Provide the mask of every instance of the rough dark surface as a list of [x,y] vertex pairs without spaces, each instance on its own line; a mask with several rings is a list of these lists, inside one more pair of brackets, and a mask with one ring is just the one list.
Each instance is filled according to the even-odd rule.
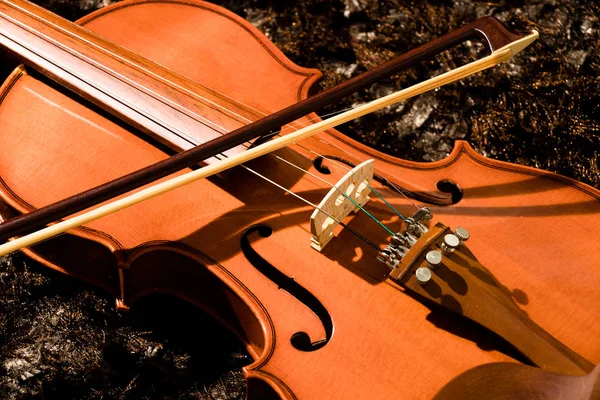
[[[277,1],[257,0],[225,0],[216,2],[246,18],[263,31],[297,64],[318,68],[326,75],[322,86],[329,87],[405,51],[484,15],[495,15],[512,29],[525,32],[534,27],[540,31],[540,41],[512,61],[492,70],[349,124],[341,130],[374,147],[408,160],[427,161],[444,158],[451,150],[454,139],[465,139],[486,156],[558,172],[600,188],[599,152],[600,110],[599,6],[594,2],[557,0],[489,2],[478,1],[320,0]],[[157,297],[146,300],[127,314],[115,313],[113,300],[101,291],[38,266],[18,255],[0,261],[0,397],[10,399],[48,398],[107,399],[162,398],[243,399],[244,383],[239,367],[250,362],[241,345],[193,307],[170,298]],[[336,106],[339,110],[373,98],[466,62],[483,47],[475,43],[445,54],[416,70],[408,71]],[[103,5],[95,0],[68,1],[52,0],[39,3],[73,20]],[[11,67],[6,55],[0,53],[0,71],[5,77]]]

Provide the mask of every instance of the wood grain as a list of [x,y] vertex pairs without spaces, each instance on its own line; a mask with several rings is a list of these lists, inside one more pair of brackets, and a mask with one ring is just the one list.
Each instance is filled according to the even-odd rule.
[[[244,369],[250,399],[348,399],[433,398],[450,380],[475,367],[496,362],[517,362],[518,356],[502,347],[496,336],[427,302],[419,302],[396,283],[382,278],[376,252],[344,229],[321,253],[309,249],[311,209],[239,168],[227,179],[203,180],[97,221],[26,251],[51,268],[100,284],[126,307],[153,291],[180,296],[204,308],[222,322],[246,344],[255,361]],[[463,200],[451,206],[431,206],[435,223],[468,228],[471,233],[469,248],[532,320],[578,354],[595,364],[600,363],[599,250],[592,238],[600,237],[600,192],[579,182],[543,171],[492,160],[477,154],[466,143],[458,141],[450,157],[433,163],[408,162],[378,153],[331,130],[301,143],[312,151],[353,161],[374,158],[376,171],[398,184],[423,193],[437,193],[436,184],[443,179],[451,180],[463,187]],[[26,213],[166,158],[167,154],[110,117],[38,78],[18,71],[2,89],[0,108],[0,146],[12,150],[0,152],[0,196],[18,213]],[[194,74],[204,53],[217,50],[218,44],[192,40],[182,52],[173,49],[181,34],[194,35],[206,11],[192,3],[174,3],[165,8],[149,2],[127,7],[113,6],[96,13],[85,27],[171,70],[184,71],[191,80],[202,80]],[[290,336],[301,329],[317,340],[326,336],[322,325],[314,313],[267,279],[248,262],[238,247],[243,230],[256,223],[266,223],[274,229],[271,237],[251,237],[252,245],[261,256],[313,293],[331,314],[335,328],[330,343],[316,352],[300,352],[291,345]],[[251,167],[317,203],[330,188],[268,156],[251,162]],[[314,154],[299,146],[280,150],[276,154],[317,174],[313,164]],[[385,244],[388,235],[359,213],[349,224],[376,243]],[[398,218],[374,197],[368,204],[369,211],[392,228],[401,228]],[[408,215],[415,207],[389,188],[373,183],[400,212]],[[158,40],[154,30],[167,20],[177,20],[179,30],[165,29]],[[331,174],[325,177],[335,183],[348,171],[328,164]],[[256,93],[256,81],[238,81],[238,90]],[[227,70],[213,71],[218,79],[231,80]],[[145,24],[123,24],[144,14]],[[255,104],[257,109],[268,109],[269,104]],[[253,96],[258,103],[269,97]],[[301,91],[307,95],[311,87],[303,86]]]
[[522,365],[507,363],[493,363],[477,367],[462,374],[454,379],[435,396],[433,400],[447,400],[459,398],[465,400],[478,400],[484,398],[494,399],[507,398],[518,400],[534,399],[539,400],[594,400],[600,398],[600,366],[596,366],[594,370],[585,376],[574,377],[561,375]]
[[[134,126],[175,148],[188,150],[95,188],[71,196],[56,204],[6,223],[0,226],[0,240],[40,228],[44,225],[161,178],[179,170],[205,161],[221,153],[231,155],[242,150],[239,146],[262,135],[268,135],[294,120],[402,70],[466,40],[482,38],[490,49],[497,53],[510,44],[513,52],[520,51],[518,36],[509,32],[495,18],[485,17],[398,57],[368,72],[309,98],[307,88],[321,77],[318,73],[295,66],[279,51],[241,18],[208,3],[151,2],[152,7],[137,11],[135,19],[145,26],[156,12],[163,16],[158,26],[163,26],[169,10],[181,5],[200,8],[205,12],[198,22],[211,34],[203,36],[205,73],[199,76],[185,68],[192,80],[184,78],[144,58],[23,0],[4,0],[0,4],[0,43],[10,48],[39,70]],[[211,91],[222,94],[228,100],[216,109],[217,113],[209,116],[218,99],[209,100],[209,107],[196,114],[197,122],[208,123],[223,134],[232,130],[224,121],[222,110],[234,110],[234,116],[241,116],[231,105],[232,99],[265,117],[257,121],[242,115],[242,122],[249,123],[227,135],[204,137],[191,135],[192,131],[205,132],[172,110],[178,104],[186,110],[200,107],[198,100],[206,101],[205,96],[186,98],[187,93],[203,93],[194,80],[203,82],[210,81]],[[268,107],[262,106],[227,83],[245,78],[252,82],[258,75],[262,78],[261,84],[271,89],[262,95]],[[282,101],[272,93],[299,93],[298,97],[290,102],[289,97]],[[289,71],[307,77],[300,83],[288,78]],[[120,4],[114,11],[123,11],[138,2]],[[131,34],[134,30],[128,24],[127,33],[133,41],[143,39]],[[233,22],[235,29],[226,28],[229,37],[223,38],[224,26]],[[86,18],[85,23],[97,22],[97,14]],[[280,77],[274,73],[281,65],[286,69]],[[224,43],[218,49],[211,45],[218,41]],[[240,75],[238,67],[244,64],[244,73]],[[228,80],[219,79],[219,75],[232,77]],[[188,52],[183,45],[179,51]],[[195,37],[194,29],[188,36]],[[155,97],[164,103],[155,103]],[[147,100],[142,94],[151,95]],[[287,82],[285,87],[278,82]],[[264,76],[272,77],[268,82]]]

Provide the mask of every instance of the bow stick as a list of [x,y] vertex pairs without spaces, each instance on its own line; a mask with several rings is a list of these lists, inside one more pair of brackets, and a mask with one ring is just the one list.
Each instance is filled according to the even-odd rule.
[[353,109],[301,129],[295,132],[276,138],[236,155],[199,169],[170,179],[82,214],[47,227],[36,232],[15,239],[0,245],[0,255],[5,255],[23,248],[48,239],[85,224],[134,205],[195,181],[211,176],[248,161],[269,153],[293,143],[367,114],[463,78],[506,61],[537,39],[538,34],[535,30],[532,33],[505,46],[493,52],[488,56],[412,86],[357,107]]
[[[0,242],[32,232],[54,222],[155,181],[187,167],[192,166],[246,142],[271,133],[299,118],[371,85],[381,79],[394,74],[406,68],[413,67],[422,61],[467,40],[474,39],[483,39],[490,51],[495,51],[521,38],[507,30],[499,21],[492,17],[482,17],[475,21],[418,47],[358,76],[242,127],[230,133],[197,145],[188,150],[80,193],[22,215],[0,224]],[[121,118],[123,109],[112,109],[102,96],[90,89],[93,85],[82,84],[77,62],[73,65],[68,55],[57,72],[48,66],[49,60],[32,57],[26,49],[54,53],[56,48],[49,50],[35,41],[25,40],[28,36],[19,39],[19,33],[7,36],[4,30],[15,31],[14,19],[18,19],[21,13],[37,15],[42,21],[51,17],[58,20],[60,33],[55,40],[60,40],[64,34],[88,40],[100,49],[111,49],[112,44],[84,29],[23,0],[0,0],[0,43],[12,49],[30,65],[68,87],[77,87],[80,94]],[[129,109],[128,116],[136,121],[135,125],[144,126],[145,118]],[[132,87],[118,93],[120,97],[136,94],[140,95],[140,86]],[[99,65],[108,61],[101,52],[92,60]],[[162,70],[156,65],[160,76],[172,76],[174,72]],[[126,55],[127,60],[140,58],[134,54]],[[119,71],[119,75],[128,74],[126,70]],[[180,77],[172,78],[176,81],[186,78]],[[192,88],[195,82],[186,82]],[[6,15],[17,12],[11,18]],[[139,103],[134,99],[128,99],[134,103]],[[147,60],[144,65],[153,63]],[[136,115],[143,119],[137,121]]]

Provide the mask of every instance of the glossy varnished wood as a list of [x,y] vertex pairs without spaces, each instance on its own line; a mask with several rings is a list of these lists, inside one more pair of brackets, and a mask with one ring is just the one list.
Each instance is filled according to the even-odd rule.
[[[478,323],[495,333],[512,345],[536,365],[548,371],[568,375],[584,375],[591,372],[594,365],[558,341],[528,317],[515,303],[511,295],[477,259],[464,242],[451,252],[444,251],[443,242],[445,235],[453,232],[443,224],[439,223],[432,227],[409,251],[389,277],[414,293],[449,310]],[[425,257],[426,253],[433,250],[442,252],[442,262],[435,268],[431,267]],[[413,277],[418,268],[426,268],[432,271],[432,279],[423,284]]]
[[[405,89],[393,93],[319,122],[309,125],[291,133],[256,144],[242,153],[230,156],[214,163],[169,179],[110,202],[94,209],[26,235],[14,239],[10,242],[0,245],[0,255],[4,255],[44,241],[99,219],[196,181],[227,172],[233,168],[297,143],[302,140],[362,116],[426,92],[496,65],[507,60],[538,37],[537,31],[483,58],[424,81]],[[95,193],[117,182],[127,181],[130,176],[134,176],[174,159],[176,155],[118,179],[82,193],[4,223],[0,227],[5,229],[14,222],[22,223],[47,210],[55,209],[75,198],[86,199],[89,193]],[[154,180],[158,179],[168,172],[168,168],[166,173],[163,169]],[[197,147],[209,146],[215,141],[210,141]],[[117,191],[111,194],[116,198],[121,192]],[[302,168],[288,163],[291,166],[305,172]],[[345,226],[346,229],[358,235],[356,232]],[[239,134],[234,132],[228,135],[235,136]],[[371,243],[372,247],[378,249],[378,246]],[[281,161],[287,163],[284,159],[277,158]],[[261,177],[268,183],[267,178]],[[365,242],[370,243],[364,236]],[[244,168],[250,170],[244,164]],[[360,185],[366,187],[366,183]]]
[[600,366],[596,366],[594,370],[585,376],[566,376],[549,372],[535,368],[522,365],[506,363],[493,363],[477,367],[462,374],[454,379],[435,396],[433,400],[453,400],[459,398],[463,400],[478,400],[484,398],[508,398],[516,400],[595,400],[600,398]]
[[[111,291],[124,307],[153,291],[176,294],[206,309],[238,335],[247,345],[255,361],[243,370],[249,379],[250,398],[349,399],[431,398],[450,380],[469,369],[491,362],[516,362],[512,357],[500,351],[488,332],[466,324],[428,302],[422,304],[384,276],[375,251],[344,230],[338,233],[321,254],[309,248],[311,208],[239,168],[227,178],[201,181],[94,223],[26,251],[48,266],[91,281]],[[487,159],[475,153],[465,142],[458,142],[449,158],[430,164],[407,162],[377,153],[333,131],[302,143],[315,151],[355,162],[374,157],[376,172],[414,191],[433,193],[439,180],[451,179],[463,188],[464,197],[457,205],[432,207],[434,219],[452,227],[465,226],[471,233],[469,248],[533,321],[592,363],[600,363],[600,293],[599,250],[589,241],[600,236],[600,192],[581,183],[542,171]],[[62,92],[19,70],[4,84],[0,97],[0,145],[11,150],[0,153],[1,197],[17,212],[28,212],[165,158],[167,154],[67,93]],[[205,78],[197,71],[207,44],[192,40],[182,52],[174,50],[172,44],[194,33],[206,9],[181,3],[138,3],[131,7],[113,6],[89,17],[85,27],[197,82]],[[326,334],[317,316],[258,271],[245,259],[238,244],[244,229],[260,221],[274,228],[271,237],[250,236],[252,247],[269,262],[307,288],[322,302],[334,321],[332,340],[320,350],[305,353],[291,346],[290,337],[301,329],[317,340]],[[318,204],[330,187],[267,156],[251,163],[251,167]],[[376,243],[385,244],[388,235],[361,213],[347,222]],[[277,154],[317,174],[311,163],[314,155],[295,145]],[[374,197],[367,208],[393,228],[400,229],[399,219]],[[376,186],[403,214],[410,214],[415,208],[386,187]],[[156,36],[155,27],[185,14],[178,30],[166,29]],[[323,177],[335,183],[347,171],[329,164],[332,174]],[[94,255],[93,264],[71,259],[72,251]],[[248,105],[267,111],[273,105],[260,103],[264,98],[254,95]],[[139,17],[143,24],[123,24]],[[141,40],[152,34],[154,41]],[[254,82],[244,84],[256,89]]]
[[[302,92],[321,75],[305,72],[299,67],[290,67],[288,60],[253,28],[234,15],[207,3],[187,3],[188,7],[198,7],[208,11],[201,22],[208,35],[202,35],[208,59],[202,64],[206,71],[202,81],[210,81],[212,89],[198,85],[168,69],[23,0],[3,0],[0,4],[0,43],[13,50],[35,68],[98,105],[174,148],[187,150],[106,183],[0,225],[0,240],[38,229],[47,224],[195,164],[215,161],[224,154],[231,155],[242,150],[246,142],[277,131],[294,120],[370,85],[405,68],[412,66],[466,40],[477,38],[483,40],[500,62],[503,58],[497,51],[508,57],[521,50],[537,37],[537,32],[526,39],[510,32],[493,17],[484,17],[397,57],[373,69],[309,98]],[[230,80],[248,82],[271,73],[273,59],[289,70],[307,76],[298,89],[298,101],[279,109],[284,102],[265,101],[276,106],[266,113],[253,101],[245,103],[233,99],[245,99],[248,95],[240,95]],[[258,41],[272,58],[257,57],[252,37]],[[261,78],[261,84],[270,90],[283,89],[277,84]],[[239,74],[240,59],[243,55],[252,60],[250,67],[244,62],[244,74]],[[232,116],[243,125],[234,130],[225,121]],[[228,28],[225,32],[220,25],[228,20],[242,30]],[[205,97],[203,91],[219,93],[220,98]],[[254,116],[245,116],[237,108],[253,110]],[[137,4],[129,1],[118,7],[125,8]],[[233,43],[244,51],[231,51]],[[136,21],[144,24],[144,15],[139,15]],[[285,73],[277,78],[289,80]],[[171,2],[166,6],[172,8],[177,2]],[[255,73],[257,64],[262,69]],[[198,106],[201,113],[193,112]],[[91,15],[87,22],[97,17]],[[266,92],[262,97],[271,98]],[[220,46],[211,46],[218,41]],[[223,80],[223,76],[234,77]]]
[[[244,106],[244,101],[250,100],[250,96],[239,93],[234,87],[223,91],[226,83],[214,79],[212,89],[202,85],[131,51],[26,1],[0,1],[0,44],[15,52],[29,64],[98,105],[177,150],[187,149],[229,132],[261,117],[260,111]],[[208,4],[197,5],[207,10],[207,17],[214,17],[211,25],[198,40],[204,41],[207,51],[195,74],[210,76],[211,71],[233,69],[243,61],[245,68],[238,72],[240,79],[248,79],[261,71],[278,66],[278,56],[287,61],[278,50],[253,36],[253,29],[241,24],[240,18]],[[265,75],[263,83],[274,88],[267,100],[270,104],[284,106],[295,102],[295,89],[317,79],[320,75],[318,71],[298,68],[284,68],[281,72],[287,78],[282,81]],[[223,22],[239,22],[229,25],[229,33],[232,38],[244,38],[238,45],[246,46],[253,57],[246,60],[235,58],[241,55],[227,49],[227,39],[220,33]],[[209,44],[219,38],[225,41],[219,52],[211,52]],[[162,27],[169,19],[168,7],[157,3],[156,8],[166,8]],[[144,24],[144,15],[139,15],[131,24]],[[178,51],[186,52],[184,45],[179,41]]]

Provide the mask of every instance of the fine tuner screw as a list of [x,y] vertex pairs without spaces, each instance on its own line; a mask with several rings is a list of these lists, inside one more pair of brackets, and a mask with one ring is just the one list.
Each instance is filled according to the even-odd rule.
[[459,237],[454,234],[446,234],[444,237],[444,241],[441,246],[442,251],[447,254],[452,253],[461,243]]
[[431,269],[435,269],[441,265],[443,257],[441,252],[438,250],[431,250],[433,251],[429,251],[426,255],[426,260],[428,263]]
[[462,227],[457,227],[455,231],[455,235],[458,237],[461,242],[461,244],[466,241],[470,238],[470,234],[467,229],[466,229]]
[[432,278],[432,274],[430,269],[426,267],[419,267],[415,272],[415,276],[419,284],[426,284]]

